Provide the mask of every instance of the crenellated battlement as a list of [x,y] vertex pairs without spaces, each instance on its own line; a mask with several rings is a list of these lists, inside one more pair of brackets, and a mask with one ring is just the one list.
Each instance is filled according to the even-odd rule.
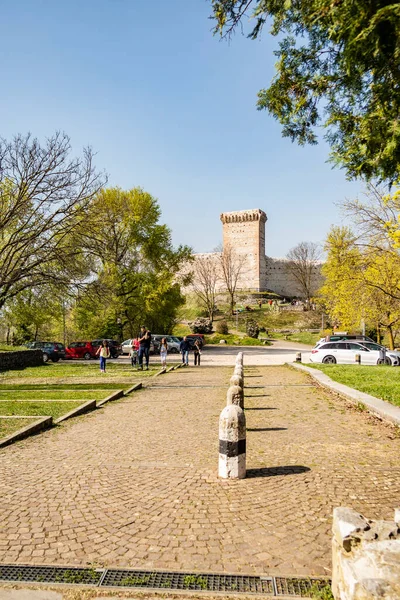
[[264,224],[267,220],[267,216],[265,212],[260,209],[252,209],[250,210],[229,212],[221,213],[220,219],[223,224],[232,223],[236,223],[260,221]]

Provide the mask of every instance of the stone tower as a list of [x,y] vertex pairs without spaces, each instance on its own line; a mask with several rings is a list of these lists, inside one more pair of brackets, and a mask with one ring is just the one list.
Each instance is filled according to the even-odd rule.
[[238,289],[246,289],[254,291],[262,291],[266,289],[266,269],[265,246],[265,225],[267,218],[266,213],[259,209],[251,209],[253,210],[238,211],[222,213],[220,216],[223,226],[223,248],[230,246],[239,256],[244,258],[244,263],[238,283]]

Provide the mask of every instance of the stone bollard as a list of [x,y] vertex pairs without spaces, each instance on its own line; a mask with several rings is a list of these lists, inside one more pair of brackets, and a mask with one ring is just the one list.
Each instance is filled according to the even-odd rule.
[[302,359],[301,354],[301,352],[297,352],[296,355],[295,362],[297,362],[301,363]]
[[246,424],[244,412],[240,407],[234,404],[230,404],[223,409],[220,415],[219,424],[219,461],[218,474],[220,478],[235,479],[241,479],[246,477]]
[[243,383],[243,377],[237,374],[235,374],[231,377],[230,382],[230,386],[238,386],[242,388],[242,390],[244,386]]
[[400,509],[396,509],[394,521],[374,521],[349,508],[341,507],[334,509],[333,515],[332,570],[332,591],[336,600],[394,600],[400,598]]
[[243,354],[241,351],[237,356],[235,362],[237,364],[241,364],[242,366],[243,362]]
[[236,405],[240,406],[241,409],[244,409],[244,395],[243,388],[238,386],[232,386],[228,389],[227,396],[227,405],[235,404]]
[[357,364],[361,364],[361,355],[357,353],[356,355],[355,353],[355,361]]

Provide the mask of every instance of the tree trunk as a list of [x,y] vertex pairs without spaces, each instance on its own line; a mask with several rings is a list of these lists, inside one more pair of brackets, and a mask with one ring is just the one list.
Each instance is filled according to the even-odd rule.
[[389,346],[390,350],[394,350],[394,338],[393,334],[392,325],[388,325],[387,328],[389,335]]
[[380,326],[378,322],[377,327],[377,343],[380,344],[381,344],[381,335]]

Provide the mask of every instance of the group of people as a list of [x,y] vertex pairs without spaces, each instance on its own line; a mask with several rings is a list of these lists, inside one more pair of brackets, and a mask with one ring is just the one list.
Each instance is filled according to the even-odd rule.
[[182,357],[182,362],[184,366],[188,366],[189,362],[189,352],[193,349],[194,357],[194,366],[200,366],[200,360],[202,348],[202,343],[200,338],[196,338],[193,345],[189,342],[186,335],[180,343],[180,350]]
[[[132,340],[132,346],[130,352],[131,365],[143,371],[143,361],[145,364],[145,369],[149,370],[149,360],[151,341],[151,332],[144,327],[141,327],[140,334]],[[180,352],[182,356],[182,362],[184,366],[188,366],[189,362],[189,352],[193,350],[194,356],[194,366],[200,366],[200,360],[202,348],[201,338],[197,338],[192,345],[186,337],[186,335],[180,343]],[[106,361],[110,356],[110,351],[107,342],[105,339],[95,354],[100,357],[100,372],[106,373]],[[168,351],[168,344],[167,339],[163,337],[160,344],[160,356],[162,368],[166,368]]]

